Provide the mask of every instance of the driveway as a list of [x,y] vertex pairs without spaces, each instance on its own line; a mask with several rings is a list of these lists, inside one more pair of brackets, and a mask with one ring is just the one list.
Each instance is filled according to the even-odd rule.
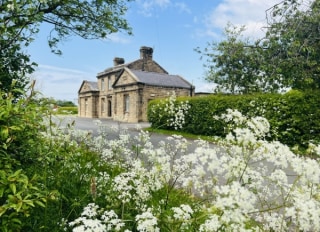
[[74,121],[76,129],[84,130],[88,130],[92,131],[93,134],[96,135],[98,134],[98,126],[96,125],[96,121],[100,121],[103,125],[106,125],[110,127],[116,127],[122,129],[127,129],[131,131],[136,131],[137,126],[138,127],[142,128],[146,128],[150,127],[150,124],[146,122],[137,123],[133,123],[119,122],[109,119],[99,118],[88,118],[73,116],[58,116],[56,119],[60,121],[61,125],[65,126],[66,124]]
[[[142,128],[141,129],[150,127],[150,123],[146,122],[134,123],[118,122],[110,119],[96,118],[86,118],[74,116],[59,116],[54,118],[54,121],[60,126],[64,127],[69,123],[75,122],[74,123],[76,129],[91,131],[94,136],[98,135],[98,131],[99,127],[96,123],[97,120],[101,122],[103,126],[104,125],[110,128],[112,127],[117,128],[121,130],[127,130],[130,135],[133,136],[138,135],[140,131],[138,128]],[[161,141],[163,141],[169,136],[155,133],[149,133],[151,142],[155,147]],[[115,139],[119,138],[119,132],[114,131],[109,129],[108,134],[108,139]],[[195,144],[193,140],[189,140],[190,144],[190,151],[195,150]]]
[[[150,127],[150,124],[145,122],[139,123],[127,123],[119,122],[108,119],[99,119],[85,118],[74,116],[59,116],[54,118],[54,121],[58,122],[60,126],[64,127],[69,123],[74,122],[76,130],[77,129],[91,131],[94,136],[97,136],[99,127],[96,123],[97,120],[101,121],[101,123],[109,128],[116,127],[121,130],[126,130],[131,136],[135,136],[139,134],[140,130],[137,128],[146,128]],[[154,147],[158,147],[159,141],[165,141],[169,143],[173,142],[166,139],[169,136],[155,133],[150,133],[150,141]],[[193,153],[197,147],[197,143],[193,140],[189,139],[188,140],[189,145],[186,152],[189,153]],[[119,139],[119,131],[109,130],[106,139]],[[293,183],[295,179],[294,174],[290,168],[285,170],[288,176],[289,183]],[[265,165],[270,170],[272,170],[276,167],[268,162],[263,161]],[[218,147],[212,143],[208,146],[213,149]],[[223,151],[218,148],[221,153],[217,155],[222,157]]]

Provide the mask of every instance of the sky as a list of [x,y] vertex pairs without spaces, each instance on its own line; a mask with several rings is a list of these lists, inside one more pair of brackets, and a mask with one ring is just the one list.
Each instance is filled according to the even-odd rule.
[[223,32],[228,23],[238,26],[245,25],[247,29],[244,36],[255,38],[260,37],[264,34],[262,29],[266,22],[266,10],[282,0],[188,0],[136,0],[128,4],[128,11],[125,17],[133,30],[134,35],[130,36],[123,32],[110,35],[108,39],[92,40],[85,40],[81,38],[73,37],[61,43],[59,47],[64,54],[60,56],[51,53],[47,43],[47,38],[51,28],[47,25],[42,25],[36,39],[28,49],[32,61],[37,63],[38,67],[32,77],[36,82],[36,89],[42,93],[44,97],[51,97],[57,100],[67,100],[77,103],[77,94],[83,80],[96,81],[96,74],[112,66],[114,57],[123,57],[126,63],[140,58],[139,50],[141,46],[153,47],[153,59],[171,74],[181,76],[194,85],[196,92],[212,92],[214,84],[205,82],[205,75],[204,60],[200,60],[200,55],[193,50],[198,47],[203,50],[210,43],[223,40]]

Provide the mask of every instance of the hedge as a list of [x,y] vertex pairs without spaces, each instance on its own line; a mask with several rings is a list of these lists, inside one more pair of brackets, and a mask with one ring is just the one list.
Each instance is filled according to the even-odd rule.
[[[185,123],[183,127],[180,131],[198,135],[221,136],[225,136],[227,132],[225,129],[226,125],[221,121],[214,119],[214,116],[218,116],[226,112],[227,109],[237,109],[243,114],[249,116],[262,116],[268,119],[271,127],[270,139],[277,140],[290,146],[300,145],[305,146],[311,141],[320,142],[320,91],[303,92],[292,90],[285,94],[267,94],[245,95],[212,95],[204,97],[200,97],[178,98],[176,103],[188,101],[190,105],[190,108],[185,116]],[[154,100],[149,103],[148,110],[148,119],[153,128],[159,128],[172,130],[175,129],[166,124],[167,117],[163,100]]]
[[57,110],[57,114],[61,114],[65,115],[76,114],[78,113],[78,107],[73,107],[70,106],[66,107],[58,107]]

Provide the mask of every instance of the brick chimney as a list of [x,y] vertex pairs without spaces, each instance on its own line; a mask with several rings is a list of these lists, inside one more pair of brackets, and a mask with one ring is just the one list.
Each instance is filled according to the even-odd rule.
[[124,64],[125,61],[124,58],[115,57],[113,60],[114,66],[115,66],[119,65]]
[[152,60],[153,52],[153,48],[145,46],[142,46],[140,49],[140,59],[143,59],[148,60],[148,59]]

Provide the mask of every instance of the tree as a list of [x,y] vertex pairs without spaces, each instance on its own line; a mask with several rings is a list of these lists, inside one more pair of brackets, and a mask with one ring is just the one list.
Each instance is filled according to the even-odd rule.
[[57,100],[56,103],[58,106],[63,107],[75,107],[76,106],[72,101],[62,100]]
[[261,81],[258,79],[261,77],[261,73],[259,69],[259,62],[261,58],[261,54],[256,51],[258,51],[256,46],[250,43],[249,39],[244,39],[242,35],[246,27],[237,28],[229,23],[225,30],[225,34],[226,40],[216,43],[209,43],[203,52],[198,47],[196,52],[198,52],[207,58],[205,66],[208,70],[206,76],[206,80],[218,84],[216,91],[229,92],[234,94],[237,93],[248,93],[262,91]]
[[79,36],[85,39],[91,39],[104,38],[111,34],[122,30],[131,34],[131,29],[126,21],[123,17],[127,9],[126,4],[132,0],[87,0],[83,1],[73,0],[18,0],[14,1],[10,0],[0,0],[0,49],[1,53],[0,60],[0,89],[7,90],[11,88],[14,79],[19,87],[24,87],[28,81],[26,77],[33,72],[36,64],[31,62],[29,55],[22,51],[33,41],[35,36],[39,31],[40,24],[45,23],[52,25],[52,29],[48,39],[48,43],[53,53],[62,54],[58,47],[58,43],[62,40],[70,36]]
[[[1,53],[0,62],[0,89],[7,93],[11,91],[12,88],[24,89],[28,83],[27,75],[32,73],[34,70],[35,63],[31,63],[28,55],[24,54],[21,50],[21,45],[18,43],[11,44],[6,46],[2,38],[0,41],[0,49]],[[20,95],[19,93],[15,95]]]
[[282,87],[289,87],[302,90],[311,89],[320,89],[320,66],[319,62],[320,56],[320,0],[308,1],[299,1],[285,0],[280,3],[267,10],[267,20],[269,27],[265,38],[266,42],[265,57],[265,63],[268,62],[267,71],[270,79],[277,79],[281,78]]
[[320,0],[308,1],[283,0],[282,2],[266,10],[267,20],[267,31],[264,37],[251,42],[249,39],[244,40],[242,36],[243,28],[233,28],[228,25],[226,29],[226,39],[218,43],[209,43],[207,48],[203,52],[198,49],[200,53],[208,58],[205,67],[209,69],[206,78],[208,81],[217,83],[219,87],[218,91],[222,90],[234,93],[269,92],[277,92],[287,88],[291,88],[303,90],[320,88],[320,66],[319,62],[320,56]]

